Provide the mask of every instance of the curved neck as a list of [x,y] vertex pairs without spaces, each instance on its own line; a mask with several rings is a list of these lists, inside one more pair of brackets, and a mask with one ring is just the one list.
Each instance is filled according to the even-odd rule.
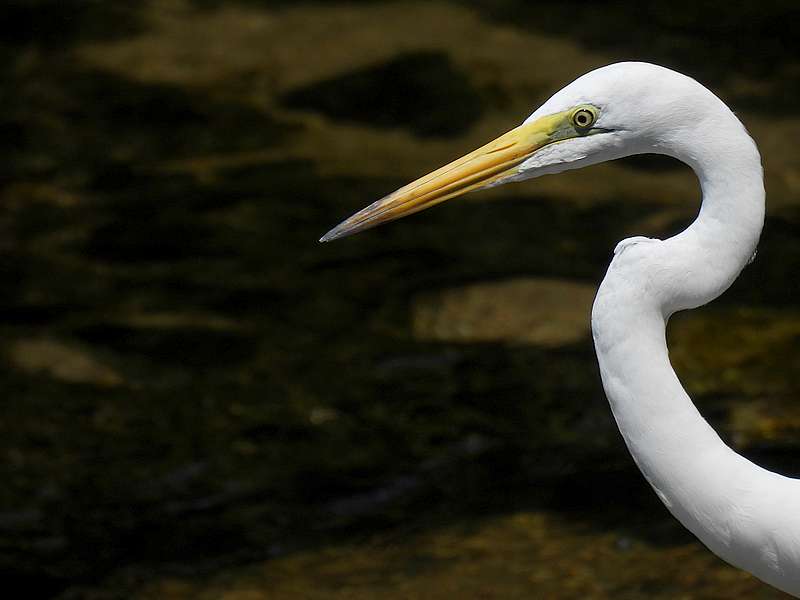
[[657,426],[668,439],[676,439],[675,430],[649,419],[655,413],[673,417],[678,415],[697,420],[699,429],[691,427],[685,433],[702,431],[710,443],[722,443],[699,415],[680,384],[669,362],[665,336],[666,323],[670,315],[678,310],[697,307],[713,300],[728,288],[754,254],[764,221],[765,201],[762,170],[758,150],[742,124],[720,100],[718,112],[690,135],[685,130],[658,138],[648,149],[670,155],[688,164],[695,171],[702,189],[702,204],[696,220],[683,232],[664,241],[635,238],[620,243],[597,295],[592,311],[592,329],[606,391],[619,422],[634,416],[648,421],[621,428],[627,442],[640,425],[640,431],[653,432]]
[[592,331],[605,390],[622,434],[636,461],[657,491],[670,486],[677,464],[687,456],[687,450],[717,452],[726,447],[698,412],[681,385],[669,361],[664,328],[670,315],[678,310],[694,308],[713,300],[729,287],[753,255],[762,229],[764,214],[763,175],[757,148],[740,121],[719,101],[720,110],[699,129],[691,135],[684,131],[660,138],[649,148],[682,160],[696,171],[704,197],[697,219],[682,233],[663,241],[638,238],[621,243],[599,289],[592,311]]
[[684,307],[691,308],[709,302],[726,290],[754,255],[763,226],[765,214],[765,193],[760,155],[755,144],[742,124],[722,102],[717,118],[706,121],[703,127],[673,143],[671,148],[666,149],[671,155],[692,167],[698,178],[702,193],[702,202],[697,219],[687,230],[699,254],[692,257],[695,261],[702,261],[713,267],[715,276],[710,279],[722,286],[709,288],[707,297],[698,305]]
[[[782,502],[800,502],[800,482],[765,471],[732,451],[700,415],[678,379],[669,361],[665,332],[666,322],[674,311],[701,306],[717,297],[729,287],[754,253],[764,220],[764,192],[759,153],[742,125],[727,109],[708,124],[717,134],[704,137],[701,131],[672,140],[664,140],[649,150],[671,155],[692,166],[699,179],[704,197],[697,219],[682,233],[663,241],[635,238],[621,242],[597,294],[592,313],[592,329],[603,384],[620,431],[638,467],[669,510],[719,556],[788,592],[800,593],[800,558],[791,539],[781,540],[783,535],[800,535],[800,516],[793,529],[770,519],[787,520],[785,513],[763,508],[776,499],[763,497],[768,489]],[[776,550],[774,556],[763,553],[764,535]]]

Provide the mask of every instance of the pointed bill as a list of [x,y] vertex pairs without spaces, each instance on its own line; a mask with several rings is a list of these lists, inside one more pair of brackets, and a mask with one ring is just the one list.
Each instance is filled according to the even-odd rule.
[[568,111],[542,117],[513,129],[491,142],[403,187],[354,214],[324,235],[319,242],[332,241],[420,211],[457,196],[501,181],[516,174],[520,165],[542,147],[572,136],[576,133],[569,125]]

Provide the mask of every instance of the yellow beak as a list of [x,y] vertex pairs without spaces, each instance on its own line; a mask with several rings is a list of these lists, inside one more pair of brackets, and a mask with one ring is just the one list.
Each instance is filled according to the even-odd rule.
[[446,200],[501,181],[518,173],[517,167],[544,146],[576,135],[574,129],[568,126],[569,121],[567,111],[542,117],[532,122],[524,124],[508,132],[491,142],[403,187],[354,214],[324,235],[319,241],[326,242],[350,235],[425,209]]

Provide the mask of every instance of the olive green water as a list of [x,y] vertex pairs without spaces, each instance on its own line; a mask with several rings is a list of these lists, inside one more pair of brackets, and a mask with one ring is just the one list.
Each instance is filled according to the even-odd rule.
[[600,386],[587,325],[592,296],[618,239],[631,235],[669,236],[691,220],[699,196],[691,173],[671,160],[640,158],[485,192],[342,242],[319,246],[316,238],[352,211],[514,126],[552,92],[585,70],[623,58],[651,59],[702,78],[738,111],[763,150],[770,214],[757,259],[728,293],[711,306],[676,318],[669,332],[674,365],[705,416],[737,450],[770,468],[800,476],[800,311],[797,302],[800,255],[799,47],[791,27],[798,9],[787,5],[693,3],[667,12],[655,1],[634,10],[617,4],[492,2],[348,3],[170,0],[137,3],[34,0],[7,3],[1,10],[0,309],[0,573],[29,598],[371,599],[418,598],[777,598],[781,595],[713,557],[672,519],[642,481],[619,438]]

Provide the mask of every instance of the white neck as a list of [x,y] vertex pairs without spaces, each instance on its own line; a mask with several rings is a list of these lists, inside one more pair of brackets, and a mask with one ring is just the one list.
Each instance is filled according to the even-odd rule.
[[603,384],[620,431],[638,467],[672,514],[719,556],[787,592],[800,596],[800,482],[766,471],[731,450],[700,415],[680,383],[669,361],[665,335],[666,322],[674,311],[701,306],[717,297],[729,287],[754,253],[764,220],[764,193],[759,153],[742,125],[720,101],[720,112],[705,124],[709,128],[664,141],[649,150],[674,156],[692,167],[700,180],[704,199],[698,217],[686,231],[664,241],[635,238],[621,242],[599,291],[592,312],[592,328]]

